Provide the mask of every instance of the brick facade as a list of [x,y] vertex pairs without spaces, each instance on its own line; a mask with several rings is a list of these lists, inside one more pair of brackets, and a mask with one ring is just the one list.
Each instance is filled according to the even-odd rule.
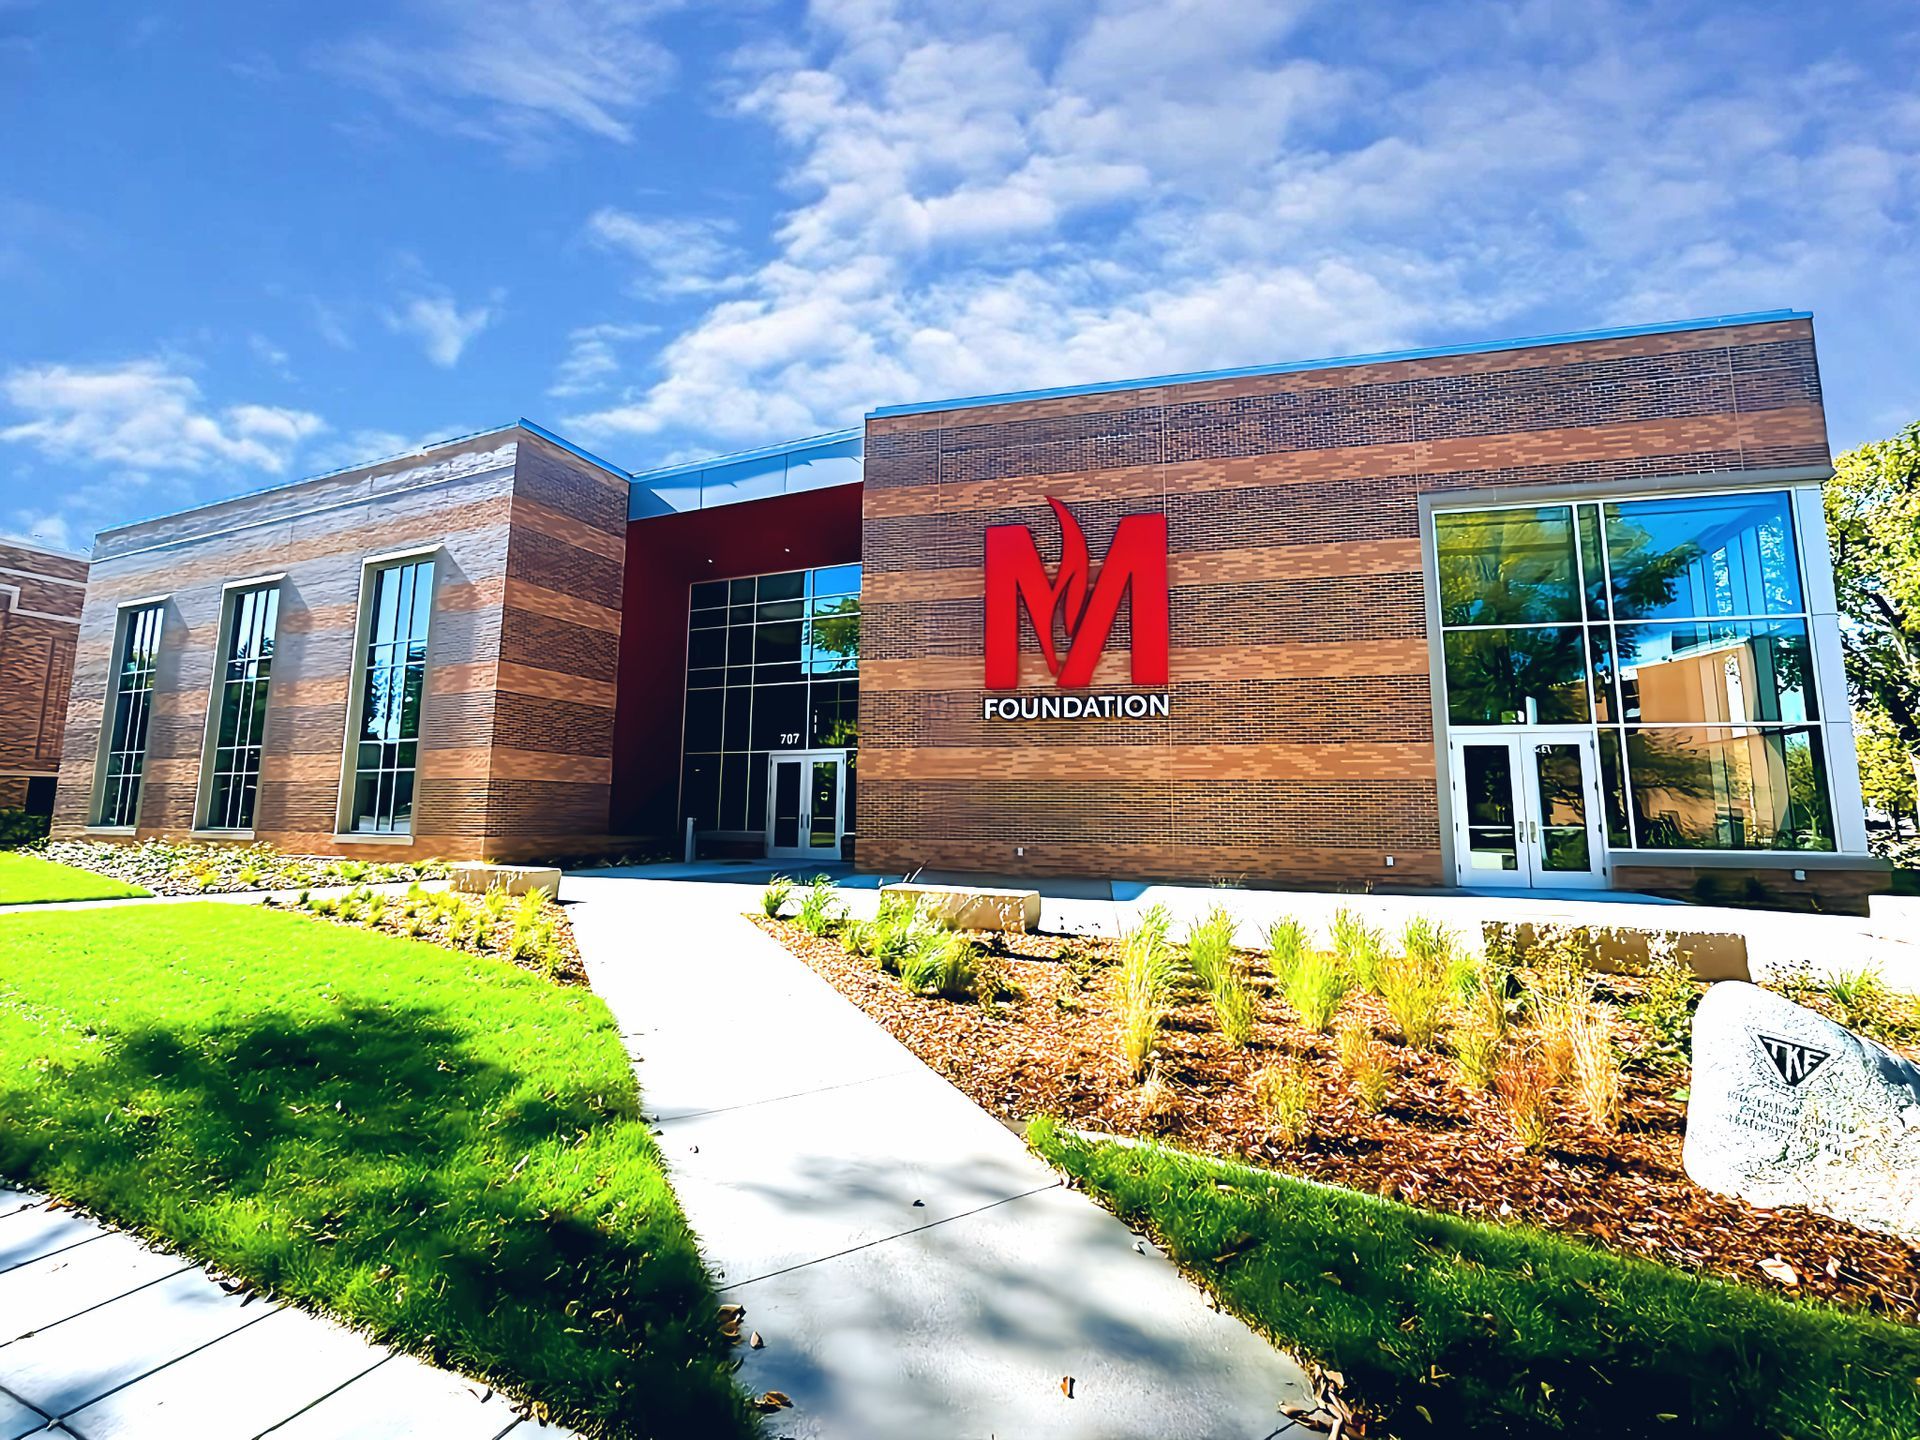
[[[1810,322],[1798,319],[1176,383],[877,416],[868,421],[864,491],[861,854],[866,868],[1343,883],[1445,884],[1418,510],[1422,494],[1819,467],[1830,462]],[[1048,565],[1059,559],[1049,495],[1073,509],[1097,564],[1123,515],[1157,511],[1167,516],[1171,594],[1171,716],[1161,720],[1070,725],[982,720],[985,527],[1009,522],[1030,526]],[[1095,675],[1096,689],[1127,686],[1125,609]],[[1022,692],[1054,689],[1024,616]]]
[[30,795],[37,797],[59,773],[64,720],[88,572],[87,562],[77,557],[0,540],[0,810],[26,808]]
[[[293,851],[379,858],[418,856],[510,858],[589,848],[607,837],[612,764],[611,748],[628,489],[626,480],[519,426],[409,456],[101,534],[87,591],[68,715],[56,834],[77,835],[89,828],[118,611],[129,600],[166,597],[137,835],[177,837],[194,829],[224,593],[229,581],[281,575],[279,621],[253,835]],[[364,559],[437,546],[412,839],[377,843],[336,839]]]

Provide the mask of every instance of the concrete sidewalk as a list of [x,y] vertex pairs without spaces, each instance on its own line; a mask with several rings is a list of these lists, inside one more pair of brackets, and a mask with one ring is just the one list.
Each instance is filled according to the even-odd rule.
[[753,886],[596,876],[566,876],[562,890],[594,987],[616,1011],[679,1195],[727,1300],[746,1307],[744,1330],[764,1337],[764,1349],[742,1348],[742,1384],[788,1393],[796,1407],[771,1417],[770,1434],[860,1440],[864,1437],[1265,1437],[1290,1430],[1279,1403],[1312,1404],[1301,1371],[1238,1321],[1218,1312],[1155,1251],[1029,1154],[1020,1139],[939,1077],[743,916],[759,895]]
[[243,1292],[231,1293],[196,1265],[71,1211],[51,1209],[40,1196],[0,1188],[0,1440],[43,1434],[79,1440],[419,1440],[570,1440],[567,1432],[519,1418],[507,1400],[477,1383],[388,1350],[338,1324]]

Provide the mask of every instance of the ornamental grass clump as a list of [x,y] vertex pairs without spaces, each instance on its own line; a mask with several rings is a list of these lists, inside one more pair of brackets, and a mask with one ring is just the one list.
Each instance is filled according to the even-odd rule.
[[794,889],[794,882],[790,877],[779,875],[772,878],[764,890],[760,899],[760,904],[764,915],[770,919],[778,919]]
[[1294,966],[1285,984],[1285,997],[1305,1027],[1316,1032],[1325,1032],[1352,987],[1351,978],[1337,957],[1327,951],[1309,950],[1303,953]]
[[1407,955],[1388,956],[1381,962],[1377,975],[1377,991],[1406,1043],[1414,1048],[1424,1050],[1432,1048],[1445,1023],[1453,993],[1445,970],[1435,967],[1432,962]]
[[1254,1100],[1277,1137],[1287,1144],[1297,1144],[1311,1129],[1315,1107],[1315,1086],[1311,1074],[1298,1062],[1276,1062],[1262,1068],[1253,1078]]
[[1269,968],[1277,985],[1284,989],[1288,984],[1294,970],[1309,948],[1309,935],[1307,929],[1298,919],[1283,917],[1272,924],[1266,932]]
[[1163,1023],[1179,986],[1178,966],[1166,941],[1165,911],[1155,906],[1122,941],[1122,954],[1116,981],[1120,1052],[1131,1078],[1138,1083],[1147,1073]]
[[921,930],[899,961],[899,973],[903,987],[919,995],[958,999],[972,997],[975,978],[975,943],[960,932],[929,927]]
[[814,878],[802,900],[796,921],[807,933],[817,936],[831,936],[846,916],[846,908],[838,899],[836,885],[829,876],[822,874]]
[[1234,1048],[1244,1048],[1252,1042],[1255,1024],[1255,1000],[1251,987],[1230,967],[1210,992],[1221,1034]]
[[1233,957],[1233,940],[1236,924],[1234,917],[1224,907],[1214,906],[1202,920],[1190,926],[1187,941],[1187,958],[1189,967],[1205,989],[1213,991],[1234,974]]
[[1366,1114],[1376,1114],[1383,1107],[1392,1074],[1386,1052],[1362,1021],[1350,1020],[1341,1025],[1336,1036],[1336,1050],[1341,1068],[1348,1078],[1357,1109]]
[[1483,967],[1478,973],[1474,989],[1463,1002],[1461,1022],[1454,1027],[1450,1037],[1461,1082],[1470,1089],[1484,1091],[1492,1086],[1509,1031],[1504,975],[1492,967]]
[[1370,991],[1376,989],[1378,973],[1383,953],[1383,940],[1379,931],[1365,923],[1357,913],[1342,906],[1335,913],[1330,930],[1333,951],[1359,988]]
[[1606,1006],[1594,1003],[1587,1005],[1568,1031],[1573,1091],[1592,1124],[1604,1133],[1617,1129],[1621,1103],[1622,1077],[1611,1012]]
[[1505,1113],[1514,1138],[1528,1152],[1545,1150],[1552,1137],[1552,1096],[1558,1082],[1552,1073],[1549,1060],[1542,1052],[1541,1036],[1529,1036],[1525,1041],[1512,1047],[1502,1058],[1494,1076],[1494,1091]]

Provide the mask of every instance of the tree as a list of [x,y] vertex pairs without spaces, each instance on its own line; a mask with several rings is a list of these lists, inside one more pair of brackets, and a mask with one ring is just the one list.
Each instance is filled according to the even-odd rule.
[[1867,804],[1892,816],[1897,821],[1916,818],[1916,795],[1919,790],[1909,756],[1885,715],[1873,710],[1861,710],[1856,717],[1856,738],[1863,796]]
[[1840,456],[1824,495],[1839,603],[1845,621],[1847,674],[1856,709],[1883,722],[1920,786],[1920,420],[1890,439],[1863,445]]

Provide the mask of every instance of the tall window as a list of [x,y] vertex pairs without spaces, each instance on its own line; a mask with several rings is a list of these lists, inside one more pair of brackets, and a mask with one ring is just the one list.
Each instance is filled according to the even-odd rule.
[[228,600],[227,641],[217,696],[211,783],[204,825],[210,829],[246,829],[252,826],[261,765],[262,743],[277,619],[278,586],[271,585],[233,592]]
[[1835,843],[1790,494],[1771,491],[1435,514],[1447,710],[1452,726],[1589,725],[1597,732],[1611,844],[1644,848],[1832,850]]
[[136,825],[164,606],[158,603],[122,612],[119,652],[109,713],[111,726],[105,760],[105,772],[97,823],[111,827],[128,827]]
[[430,559],[386,566],[373,572],[348,824],[352,832],[408,834],[411,830],[433,573]]
[[848,565],[699,583],[691,586],[682,808],[701,831],[757,833],[765,828],[769,754],[779,751],[847,749],[846,826],[852,831],[854,750],[857,740],[860,565]]

